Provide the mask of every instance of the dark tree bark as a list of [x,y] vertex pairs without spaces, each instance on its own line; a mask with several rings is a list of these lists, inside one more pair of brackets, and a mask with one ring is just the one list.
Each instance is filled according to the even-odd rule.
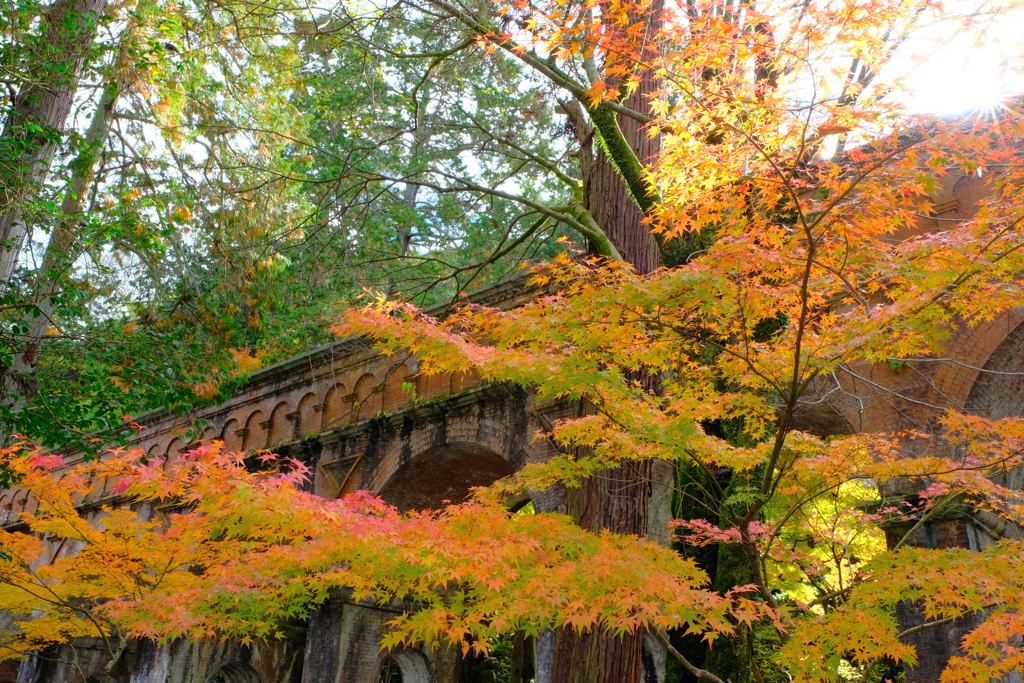
[[[569,490],[567,497],[567,511],[584,528],[594,531],[606,529],[625,534],[647,535],[648,511],[652,476],[652,461],[628,463],[595,476],[578,488]],[[643,673],[643,655],[642,633],[627,634],[620,637],[607,632],[577,633],[570,629],[557,630],[552,679],[553,683],[624,683],[641,681]]]
[[[23,321],[23,333],[18,339],[20,347],[15,355],[11,369],[0,376],[0,405],[15,415],[22,411],[38,390],[39,383],[36,372],[49,328],[61,325],[55,318],[55,299],[64,287],[66,276],[80,252],[80,230],[82,215],[86,208],[85,199],[94,183],[97,166],[113,121],[129,44],[127,36],[101,95],[89,128],[85,134],[80,152],[70,165],[71,175],[56,222],[52,228],[40,268],[26,296],[31,298],[32,305]],[[5,429],[0,434],[0,443],[7,443],[9,435]],[[126,35],[135,29],[134,23]]]
[[28,330],[19,340],[22,348],[15,354],[13,367],[0,381],[0,405],[9,408],[16,414],[23,409],[35,392],[37,384],[35,374],[49,327],[59,325],[54,316],[55,310],[54,299],[62,289],[67,275],[78,255],[80,218],[85,207],[84,200],[93,184],[98,161],[113,120],[119,88],[116,76],[105,87],[92,121],[83,141],[83,150],[71,164],[72,172],[68,188],[63,199],[59,221],[53,228],[31,293],[33,306],[24,319],[22,329]]
[[78,79],[93,45],[97,21],[106,8],[106,0],[56,0],[46,13],[42,37],[31,55],[32,63],[28,77],[15,98],[0,138],[0,294],[6,291],[20,256],[28,228],[24,209],[40,183],[45,179],[56,145],[65,126],[73,101]]
[[520,630],[514,637],[512,655],[512,670],[511,675],[512,683],[528,683],[536,677],[535,656],[536,639],[532,636],[527,636]]
[[[716,639],[714,646],[708,649],[705,668],[720,677],[733,683],[751,683],[753,679],[753,636],[748,625],[736,624],[736,633]],[[741,544],[719,544],[714,562],[714,576],[712,586],[715,591],[724,594],[734,588],[754,583],[751,565],[745,549]],[[725,500],[742,484],[750,485],[749,477],[731,472],[728,485],[722,495]]]
[[[643,220],[644,214],[632,198],[620,174],[595,141],[592,130],[583,129],[577,122],[577,132],[580,136],[585,206],[627,262],[640,274],[650,273],[661,265],[659,245]],[[567,511],[581,527],[597,532],[604,529],[619,533],[647,536],[655,463],[650,461],[628,463],[601,473],[567,494]],[[576,633],[568,628],[557,631],[551,683],[639,683],[643,677],[643,634],[639,632],[619,637],[607,632]],[[624,137],[640,161],[646,165],[658,151],[661,140],[649,136],[635,120],[620,116],[618,122]],[[649,95],[659,87],[658,81],[643,81],[624,104],[638,112],[649,113]],[[655,392],[659,389],[656,377],[642,372],[631,378],[641,383],[648,391]]]

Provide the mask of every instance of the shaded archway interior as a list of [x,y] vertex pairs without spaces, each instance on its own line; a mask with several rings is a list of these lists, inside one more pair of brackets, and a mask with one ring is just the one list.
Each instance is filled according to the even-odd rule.
[[[1000,419],[1009,417],[1024,416],[1024,325],[1019,325],[1000,343],[979,372],[965,403],[966,412],[992,419]],[[1003,485],[1013,489],[1024,490],[1024,468],[1017,468],[1009,473],[994,478]]]
[[1024,325],[1020,325],[1005,338],[991,355],[979,373],[968,396],[965,407],[968,412],[993,419],[1024,415]]
[[209,683],[263,683],[257,671],[247,664],[240,662],[234,662],[226,665],[220,669],[209,679]]
[[452,442],[428,449],[401,467],[380,490],[379,494],[382,499],[403,511],[441,509],[447,502],[456,503],[466,500],[472,488],[487,486],[501,478],[513,474],[513,469],[505,459],[490,449],[479,444],[467,442]]
[[433,671],[426,657],[419,650],[396,650],[386,657],[381,667],[377,683],[434,683]]

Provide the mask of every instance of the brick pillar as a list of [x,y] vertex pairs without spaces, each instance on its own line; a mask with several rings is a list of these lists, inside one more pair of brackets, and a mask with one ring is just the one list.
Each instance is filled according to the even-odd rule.
[[[961,639],[983,621],[982,615],[970,615],[947,624],[928,628],[905,636],[903,640],[916,648],[918,663],[915,667],[903,666],[907,683],[937,683],[950,658],[963,653],[959,646]],[[926,523],[911,533],[904,545],[931,549],[954,548],[967,548],[980,551],[977,533],[963,510],[956,510]],[[914,603],[907,601],[897,604],[896,615],[901,631],[926,623],[927,619],[920,607]],[[912,523],[884,526],[888,546],[891,550],[914,527]]]

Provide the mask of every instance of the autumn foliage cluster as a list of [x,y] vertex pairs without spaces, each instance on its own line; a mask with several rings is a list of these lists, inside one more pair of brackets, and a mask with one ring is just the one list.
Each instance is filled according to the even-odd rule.
[[[485,650],[494,637],[511,629],[537,630],[568,624],[582,629],[603,623],[620,630],[685,626],[700,634],[730,630],[730,617],[747,623],[765,614],[752,600],[705,591],[702,571],[665,547],[611,534],[592,535],[558,515],[510,515],[501,504],[484,498],[440,511],[403,515],[365,492],[330,501],[302,490],[309,473],[300,462],[267,454],[251,458],[213,446],[190,451],[169,465],[136,451],[115,453],[62,474],[63,459],[10,447],[3,460],[21,475],[21,487],[38,501],[38,508],[25,518],[26,528],[1,531],[0,599],[6,609],[24,617],[3,637],[4,656],[15,656],[84,636],[114,641],[130,635],[163,639],[233,635],[246,641],[274,637],[288,620],[306,617],[333,589],[351,590],[351,599],[406,603],[410,612],[392,622],[395,630],[382,645],[427,641]],[[130,503],[115,508],[89,504],[113,496]]]
[[[876,366],[911,365],[941,356],[952,334],[1006,314],[1021,304],[1024,115],[1012,107],[987,116],[940,119],[908,116],[898,102],[892,57],[917,25],[949,18],[936,4],[889,0],[796,3],[503,2],[473,11],[442,0],[426,5],[464,27],[482,57],[499,55],[572,97],[558,105],[598,146],[663,251],[665,267],[640,274],[590,210],[583,181],[557,167],[552,171],[566,184],[564,201],[518,198],[534,214],[575,231],[589,246],[569,245],[553,263],[530,268],[535,298],[512,311],[467,304],[436,320],[390,291],[342,313],[334,332],[366,335],[386,353],[413,352],[425,374],[471,372],[487,381],[517,383],[538,397],[586,407],[540,436],[556,444],[554,456],[443,510],[402,513],[364,492],[332,501],[307,492],[305,465],[268,454],[226,453],[216,442],[167,463],[129,450],[65,468],[63,459],[22,443],[2,450],[2,462],[39,506],[0,532],[0,604],[17,622],[0,637],[3,655],[16,656],[86,636],[102,639],[115,660],[131,636],[272,638],[340,590],[353,599],[403,605],[382,646],[427,642],[483,652],[503,633],[552,629],[695,635],[704,646],[754,649],[750,634],[768,632],[775,651],[749,666],[782,671],[800,681],[835,680],[852,668],[867,678],[885,662],[916,663],[907,635],[970,615],[978,621],[943,674],[945,683],[987,680],[1024,666],[1024,542],[1012,534],[979,550],[914,548],[912,532],[954,505],[1020,529],[1024,504],[1010,477],[1024,462],[1024,419],[990,419],[907,399],[911,423],[896,433],[820,433],[801,420],[836,395],[857,398],[852,382]],[[631,535],[581,529],[568,515],[513,515],[505,501],[534,491],[578,487],[612,469],[654,459],[673,463],[678,491],[673,548]],[[983,179],[985,196],[968,214],[930,228],[937,188],[951,177]],[[740,577],[728,585],[693,558],[713,545]],[[655,158],[639,158],[621,122],[627,121],[659,145]],[[909,629],[898,624],[895,607],[906,600],[919,605],[925,621]],[[456,178],[438,192],[486,189]],[[909,530],[887,546],[881,527]]]

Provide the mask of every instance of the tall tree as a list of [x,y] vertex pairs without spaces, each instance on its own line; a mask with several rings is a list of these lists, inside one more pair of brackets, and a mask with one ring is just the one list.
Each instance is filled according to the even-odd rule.
[[35,4],[12,13],[7,27],[9,36],[16,36],[23,30],[30,32],[26,40],[6,54],[19,76],[17,88],[10,96],[0,140],[0,183],[0,294],[7,290],[21,255],[38,190],[45,179],[55,148],[61,141],[83,69],[91,56],[94,38],[107,4],[105,0],[56,0],[36,23],[30,15]]
[[[4,179],[24,189],[12,226],[27,231],[8,255],[18,263],[17,277],[7,287],[0,339],[5,368],[0,386],[0,417],[5,435],[29,432],[49,444],[82,449],[94,437],[132,434],[122,416],[159,406],[183,409],[197,402],[204,381],[238,374],[229,348],[235,340],[218,320],[189,305],[205,288],[200,274],[210,264],[209,247],[227,233],[233,249],[281,237],[275,226],[288,223],[289,193],[274,186],[288,163],[279,152],[295,130],[279,113],[288,106],[289,81],[268,77],[295,55],[292,42],[267,40],[290,15],[271,9],[239,19],[229,8],[146,2],[112,6],[110,26],[87,49],[90,81],[77,82],[70,70],[53,88],[39,82],[38,66],[17,73],[25,103],[63,93],[64,101],[79,101],[74,122],[62,136],[47,128],[47,146],[33,148],[37,153],[58,151],[61,164],[24,164],[36,174],[31,182],[6,173]],[[48,45],[56,37],[92,40],[97,17],[74,20],[69,13],[64,31],[29,38],[13,29],[8,35],[11,64],[34,50],[58,50],[51,62],[75,53]],[[191,91],[220,92],[213,100],[186,96]],[[246,77],[231,73],[242,57]],[[285,216],[268,226],[260,222],[274,216]],[[11,115],[16,120],[23,105],[12,106]],[[247,233],[247,245],[236,236]]]
[[[710,518],[677,520],[690,547],[720,545],[732,565],[719,564],[715,588],[729,594],[742,577],[779,621],[759,625],[768,655],[749,657],[750,639],[697,665],[675,646],[672,654],[691,675],[710,680],[740,679],[789,674],[800,680],[834,680],[844,663],[868,678],[886,656],[915,664],[909,635],[973,614],[980,624],[949,664],[949,680],[967,681],[1020,665],[1020,648],[1000,641],[1021,625],[1010,605],[1022,575],[1008,566],[1021,550],[1017,537],[995,541],[984,553],[909,547],[911,533],[945,506],[969,503],[1014,525],[1020,522],[1019,496],[1001,474],[1019,466],[1022,418],[993,419],[927,407],[920,430],[826,438],[804,432],[798,416],[821,401],[814,382],[839,370],[905,358],[924,359],[940,350],[951,325],[1005,313],[1020,304],[1013,290],[1021,258],[1019,183],[1024,167],[1011,150],[1024,128],[1019,113],[1009,113],[994,124],[969,118],[953,122],[916,121],[832,160],[805,161],[804,151],[831,122],[833,101],[818,101],[821,124],[793,118],[786,102],[734,116],[719,145],[733,145],[732,156],[706,160],[705,151],[680,134],[665,187],[677,179],[687,199],[673,208],[674,219],[713,223],[720,236],[709,250],[682,266],[641,276],[618,264],[569,260],[538,272],[538,280],[559,292],[511,312],[472,307],[439,324],[407,306],[381,300],[371,310],[347,313],[338,329],[375,336],[385,348],[412,350],[426,372],[453,372],[469,365],[488,380],[517,382],[544,397],[588,400],[597,410],[556,424],[551,435],[562,448],[556,457],[496,486],[490,495],[541,489],[555,482],[583,489],[588,478],[613,466],[659,457],[698,473]],[[999,160],[979,212],[936,235],[917,223],[933,203],[920,189],[930,174],[967,173]],[[919,601],[926,622],[900,630],[895,609],[904,600]],[[921,482],[925,494],[891,505],[886,493],[908,478]],[[664,392],[654,395],[630,377],[640,367],[662,371]],[[906,524],[910,530],[887,549],[868,524]],[[977,571],[996,556],[1002,557],[988,574],[960,575],[969,563]],[[682,123],[679,127],[706,136],[708,119]],[[721,173],[730,180],[720,185],[690,182]],[[947,570],[959,576],[955,588],[934,578]],[[865,503],[878,496],[877,514],[865,514]],[[860,130],[870,133],[877,119],[870,115]],[[724,633],[737,638],[745,624]]]
[[[665,106],[664,93],[672,91],[676,107],[711,122],[701,139],[710,156],[718,155],[728,136],[726,129],[716,124],[719,107],[736,107],[738,92],[750,93],[755,102],[775,98],[779,75],[791,67],[789,51],[795,43],[805,48],[809,37],[805,21],[813,12],[766,4],[737,11],[716,3],[695,4],[683,13],[667,13],[661,4],[644,2],[593,6],[559,2],[526,7],[513,3],[481,8],[443,1],[403,4],[431,17],[440,14],[493,51],[511,55],[536,78],[544,79],[565,98],[558,107],[568,116],[578,141],[579,181],[572,184],[573,202],[559,205],[547,202],[547,212],[583,233],[596,253],[628,262],[640,273],[650,273],[664,261],[673,265],[683,261],[716,231],[712,221],[692,233],[663,227],[658,240],[654,234],[661,188],[644,172],[647,165],[665,163],[659,159],[660,127],[656,111]],[[646,534],[649,516],[647,500],[651,487],[666,484],[653,475],[653,463],[632,463],[602,474],[570,494],[573,513],[585,527]],[[903,9],[882,6],[871,22],[858,23],[859,38],[879,45],[869,56],[855,50],[831,58],[833,66],[853,59],[854,67],[842,86],[841,106],[852,106],[921,15],[925,4]],[[589,635],[585,642],[559,646],[557,675],[582,680],[621,680],[639,677],[641,654],[640,637],[603,639],[600,635]],[[645,370],[637,368],[632,379],[657,394],[657,378]],[[687,63],[697,76],[680,75],[678,65]],[[723,564],[733,565],[732,556],[722,556]],[[735,666],[748,669],[745,660]]]
[[[559,4],[543,8],[503,7],[505,27],[516,23],[519,31],[501,30],[464,7],[433,3],[577,98],[564,106],[585,143],[592,134],[603,154],[584,173],[582,204],[602,236],[595,243],[599,252],[606,237],[620,258],[644,225],[617,208],[623,193],[606,180],[609,167],[634,201],[639,216],[661,236],[669,262],[679,263],[702,242],[705,246],[735,223],[752,229],[759,220],[789,231],[796,222],[823,219],[805,219],[798,202],[815,186],[815,166],[825,137],[843,133],[838,149],[849,144],[848,130],[893,117],[898,109],[885,99],[889,92],[877,87],[875,79],[923,16],[927,6],[873,5],[868,15],[811,4],[797,9],[766,4],[738,9],[710,4],[692,8],[685,16],[643,15],[644,6],[576,7]],[[643,534],[645,530],[644,460],[599,475],[570,492],[577,516],[587,525]],[[621,680],[638,677],[639,642],[601,643],[599,634],[589,634],[564,652],[557,676],[566,680]],[[749,497],[767,491],[776,465],[766,461],[764,471],[745,472],[706,466],[700,478],[711,494],[705,505],[714,516],[748,525],[757,520],[761,504],[750,505]],[[755,560],[754,539],[740,545],[724,545],[710,558],[719,590],[762,581],[765,568]],[[749,634],[738,634],[717,646],[707,661],[724,677],[745,681],[756,674]],[[638,123],[648,126],[646,145],[662,130],[672,142],[654,161],[650,175],[644,173]],[[737,425],[732,446],[750,448],[770,434],[755,425]],[[764,343],[793,313],[765,314],[753,342]],[[617,379],[643,387],[644,366],[632,361],[608,361],[623,373]],[[565,386],[566,395],[586,396],[600,405],[608,396]],[[793,409],[783,412],[779,434],[792,428]],[[781,400],[797,401],[804,388],[795,384]],[[646,85],[654,93],[642,108],[636,94]],[[754,168],[760,163],[770,166],[764,186]],[[719,354],[711,341],[700,352]],[[770,606],[775,600],[766,589],[761,595]],[[798,91],[813,82],[812,95]],[[749,206],[747,222],[738,212]],[[701,427],[713,431],[713,419]]]

